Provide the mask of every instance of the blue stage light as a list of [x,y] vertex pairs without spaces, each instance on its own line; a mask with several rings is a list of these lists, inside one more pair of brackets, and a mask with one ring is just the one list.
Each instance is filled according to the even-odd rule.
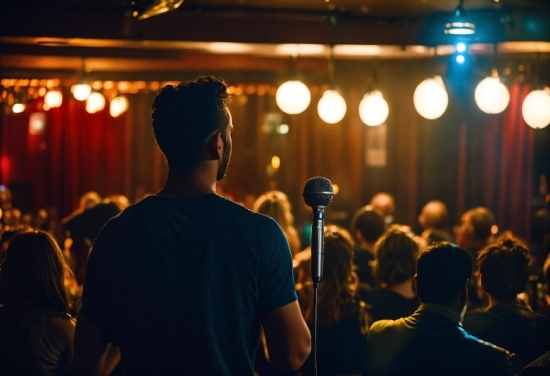
[[462,55],[460,54],[456,56],[456,62],[460,64],[463,64],[465,61],[465,57]]
[[466,51],[467,47],[465,43],[463,42],[458,42],[456,45],[456,50],[458,53],[462,53]]

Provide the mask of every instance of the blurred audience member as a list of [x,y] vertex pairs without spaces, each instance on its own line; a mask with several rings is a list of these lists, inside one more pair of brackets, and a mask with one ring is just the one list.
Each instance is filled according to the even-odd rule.
[[[455,228],[455,234],[456,244],[469,252],[474,262],[480,250],[493,242],[493,236],[497,231],[494,216],[490,210],[484,207],[476,207],[465,212],[461,217],[460,225]],[[476,263],[474,266],[474,273],[470,282],[469,299],[469,308],[475,308],[485,307],[486,303],[486,298],[479,284],[479,274]]]
[[291,211],[292,208],[290,203],[286,194],[280,191],[269,191],[257,198],[253,206],[253,211],[266,215],[274,219],[281,227],[287,239],[293,256],[295,256],[301,249],[299,236],[297,231],[294,226],[294,218]]
[[65,279],[70,271],[64,262],[61,250],[51,235],[42,231],[24,231],[14,235],[10,241],[0,277],[0,322],[0,366],[3,374],[48,375],[69,375],[72,359],[75,322],[67,313],[71,307]]
[[468,334],[462,327],[460,317],[466,306],[468,295],[468,283],[471,276],[473,267],[471,258],[467,251],[448,243],[439,243],[426,249],[419,257],[415,280],[417,293],[422,303],[417,311],[411,316],[395,320],[382,320],[373,323],[369,331],[367,343],[367,359],[368,375],[516,375],[520,368],[516,356],[506,350],[480,340]]
[[486,247],[479,254],[477,261],[479,267],[481,286],[488,296],[489,302],[488,308],[483,311],[474,311],[466,314],[463,324],[466,330],[477,337],[505,348],[515,353],[525,366],[529,363],[546,352],[550,350],[550,319],[532,311],[517,299],[517,295],[525,291],[528,279],[529,251],[525,245],[516,240],[502,237],[497,244]]
[[456,244],[460,247],[464,248],[470,253],[474,260],[476,260],[478,252],[492,242],[492,236],[495,232],[496,227],[494,216],[490,210],[484,207],[476,207],[465,212],[461,217],[460,224],[455,230]]
[[436,200],[428,202],[422,209],[418,219],[418,221],[423,230],[421,237],[425,239],[427,245],[431,245],[435,243],[445,241],[452,242],[452,236],[449,231],[448,226],[448,211],[446,206],[442,201]]
[[21,217],[22,215],[20,210],[12,206],[12,199],[11,192],[5,185],[0,185],[0,227],[5,228],[18,227],[21,223]]
[[[86,266],[91,247],[97,235],[103,226],[113,217],[120,213],[124,204],[127,200],[120,199],[120,195],[116,196],[116,201],[110,198],[103,199],[98,203],[93,204],[95,201],[95,195],[88,193],[81,200],[81,206],[69,217],[63,220],[61,224],[63,228],[67,238],[70,238],[69,246],[72,263],[71,267],[73,268],[78,284],[82,285],[84,281]],[[88,196],[93,197],[93,200],[85,200]],[[92,206],[83,205],[87,203]]]
[[374,260],[374,245],[386,230],[386,225],[383,217],[378,210],[369,205],[367,205],[358,210],[355,214],[353,221],[353,229],[357,240],[357,244],[354,255],[354,262],[357,274],[361,283],[371,288],[377,285],[372,269]]
[[[336,226],[327,226],[324,235],[324,267],[323,276],[318,289],[318,307],[317,350],[318,375],[331,375],[360,374],[365,372],[364,356],[366,349],[366,333],[369,319],[363,303],[359,301],[356,291],[357,282],[353,270],[353,240],[347,231]],[[313,331],[313,284],[310,280],[302,285],[296,286],[302,313],[311,331]],[[302,375],[315,375],[313,355],[310,356],[300,371]]]
[[379,192],[374,195],[371,199],[370,205],[375,209],[379,211],[382,215],[386,224],[386,225],[390,225],[394,223],[395,203],[394,197],[390,194],[386,192]]
[[416,266],[419,250],[417,243],[407,234],[398,230],[390,230],[378,240],[375,246],[376,259],[374,273],[381,286],[373,289],[361,291],[361,298],[366,304],[373,321],[384,319],[396,319],[412,315],[421,303],[414,290],[413,279],[416,272]]

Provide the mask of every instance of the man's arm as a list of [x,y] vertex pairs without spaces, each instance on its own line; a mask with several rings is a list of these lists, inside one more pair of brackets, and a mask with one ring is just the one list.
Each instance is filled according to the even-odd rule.
[[297,300],[273,310],[265,314],[262,319],[262,323],[265,335],[268,352],[271,363],[277,368],[284,370],[297,370],[305,361],[309,355],[311,350],[311,334],[303,318]]
[[108,344],[104,340],[99,327],[89,320],[81,310],[78,315],[75,333],[73,367],[73,373],[76,375],[102,375],[108,348]]

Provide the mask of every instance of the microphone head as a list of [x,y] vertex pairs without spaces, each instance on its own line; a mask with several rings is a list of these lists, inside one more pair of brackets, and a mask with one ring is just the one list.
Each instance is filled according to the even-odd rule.
[[313,177],[308,180],[305,185],[302,194],[304,198],[305,203],[310,207],[321,206],[327,206],[331,203],[334,196],[334,190],[331,182],[328,178],[322,177]]

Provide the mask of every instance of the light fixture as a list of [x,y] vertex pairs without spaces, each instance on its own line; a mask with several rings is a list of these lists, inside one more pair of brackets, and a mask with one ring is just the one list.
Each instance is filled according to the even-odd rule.
[[95,113],[104,109],[106,101],[104,96],[101,93],[97,92],[92,92],[86,101],[86,111],[91,114]]
[[462,53],[466,52],[467,48],[467,47],[466,43],[462,42],[458,42],[456,45],[456,52],[461,53]]
[[157,15],[170,11],[177,9],[183,2],[185,0],[133,0],[133,11],[132,15],[139,20],[141,20]]
[[[276,95],[276,103],[282,111],[288,114],[298,114],[303,112],[309,106],[311,99],[311,94],[307,86],[296,78],[284,82],[277,90]],[[297,56],[297,50],[292,59],[292,67],[293,75],[297,77],[297,70],[296,66]]]
[[441,77],[436,75],[435,77],[426,79],[419,84],[415,90],[413,98],[415,108],[420,115],[425,118],[431,120],[439,118],[445,111],[448,105],[448,95]]
[[507,107],[510,100],[510,96],[508,88],[501,82],[496,69],[493,69],[492,77],[487,77],[480,82],[476,87],[474,96],[475,98],[475,102],[482,111],[488,114],[497,114],[503,112]]
[[346,103],[342,96],[335,90],[326,90],[323,95],[318,104],[318,113],[322,120],[330,124],[334,124],[339,122],[344,116],[346,112],[347,108]]
[[71,91],[75,99],[80,100],[78,101],[83,101],[87,99],[91,92],[91,86],[86,83],[81,83],[83,84],[79,84],[72,86]]
[[125,96],[121,95],[117,95],[110,103],[110,115],[113,117],[117,117],[123,113],[128,109],[129,105],[128,100]]
[[91,88],[84,78],[85,71],[85,59],[82,57],[81,62],[80,81],[78,84],[71,86],[71,91],[75,99],[80,100],[78,101],[83,101],[87,99],[91,92]]
[[21,103],[14,103],[12,107],[12,112],[16,114],[22,113],[25,109],[26,108],[25,104]]
[[454,11],[452,19],[446,24],[445,33],[453,35],[471,35],[475,34],[475,24],[468,21],[465,15],[465,11],[463,7],[464,0],[460,0],[458,7]]
[[322,120],[329,124],[334,124],[340,122],[345,115],[347,108],[344,98],[335,90],[334,77],[334,71],[333,50],[332,45],[329,50],[330,51],[328,64],[329,72],[330,89],[324,92],[317,106],[318,113]]
[[522,106],[522,114],[525,121],[530,127],[537,129],[544,128],[550,124],[550,89],[547,87],[542,90],[532,90],[526,97]]
[[369,93],[365,94],[359,106],[359,112],[361,120],[368,126],[377,126],[385,122],[387,118],[389,113],[389,109],[388,105],[381,92],[376,90]]
[[61,106],[63,100],[63,96],[61,92],[61,91],[54,89],[55,90],[48,91],[45,95],[44,100],[46,105],[50,108],[56,108]]

